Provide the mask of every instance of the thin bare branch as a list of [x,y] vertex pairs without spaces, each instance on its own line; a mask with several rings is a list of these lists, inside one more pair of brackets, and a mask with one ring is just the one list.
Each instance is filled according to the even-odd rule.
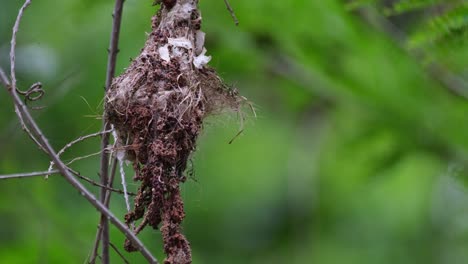
[[42,88],[42,84],[38,82],[33,84],[30,88],[25,91],[22,91],[18,89],[17,85],[15,64],[16,60],[15,61],[16,56],[15,54],[17,33],[19,30],[19,26],[25,10],[31,3],[31,0],[26,0],[22,7],[20,9],[14,25],[13,30],[11,41],[10,56],[10,68],[11,84],[11,88],[17,90],[17,92],[24,96],[25,96],[25,100],[30,101],[35,101],[41,99],[45,92]]
[[43,147],[57,167],[60,172],[70,184],[82,194],[101,214],[107,218],[122,232],[126,235],[126,236],[150,263],[158,263],[149,251],[132,231],[116,217],[113,214],[104,204],[97,200],[95,196],[90,192],[68,171],[67,167],[60,159],[44,135],[31,115],[27,107],[18,95],[16,88],[16,80],[14,62],[14,53],[16,42],[16,34],[18,30],[20,21],[23,14],[24,10],[32,1],[27,0],[19,12],[14,28],[13,27],[12,46],[10,56],[12,63],[12,82],[11,86],[5,86],[19,112],[29,126],[30,131],[36,136],[37,140],[36,144]]
[[[8,90],[12,89],[17,91],[17,84],[15,68],[15,54],[17,33],[19,30],[19,26],[25,10],[31,3],[31,0],[26,0],[22,7],[20,9],[13,28],[12,36],[11,40],[10,57],[10,71],[11,81],[9,82],[5,74],[2,69],[1,74],[2,82]],[[36,144],[41,149],[47,153],[43,145],[39,144],[38,139],[37,141],[36,136],[31,133],[25,123],[20,111],[15,104],[15,111],[21,124],[22,128],[26,133]]]
[[[110,87],[115,74],[116,63],[118,50],[118,45],[122,16],[123,6],[124,0],[116,0],[112,16],[113,16],[113,21],[111,37],[110,39],[108,59],[106,75],[105,90],[107,91]],[[97,237],[100,237],[102,241],[102,263],[107,264],[110,262],[109,257],[109,236],[108,219],[103,213],[101,216],[98,232],[102,232],[100,236],[98,233]],[[105,186],[109,186],[109,152],[103,150],[101,157],[100,170],[101,184]],[[109,134],[104,134],[101,143],[101,149],[105,149],[109,144]],[[107,195],[107,191],[105,188],[101,188],[100,197],[101,202],[105,204],[105,200]],[[103,115],[103,131],[110,130],[110,123],[106,122],[105,113]],[[93,254],[91,259],[93,264],[97,255]],[[103,109],[106,109],[105,104]]]
[[231,6],[228,0],[224,0],[226,7],[229,12],[230,13],[233,20],[236,26],[240,25],[239,24],[239,22],[236,16],[234,11]]
[[102,150],[101,150],[97,152],[93,153],[87,155],[74,158],[65,164],[68,166],[73,163],[80,160],[88,158],[99,155],[100,154],[104,151],[108,150],[106,149]]
[[[46,171],[41,171],[35,172],[21,173],[2,175],[0,175],[0,180],[16,179],[25,178],[29,178],[33,177],[49,175],[56,174],[60,174],[60,170],[54,170],[48,171],[50,170]],[[79,178],[82,179],[87,182],[98,187],[104,187],[99,183],[98,183],[87,177],[83,176],[79,173],[69,168],[68,168],[70,172]],[[135,196],[136,194],[132,192],[126,192],[122,190],[114,188],[107,186],[103,186],[109,191],[121,194],[125,194],[126,193],[128,195]]]
[[[93,246],[92,252],[91,254],[89,263],[95,263],[95,260],[98,255],[98,251],[101,239],[101,233],[102,235],[101,229],[102,229],[100,225],[98,225],[98,228]],[[111,172],[109,182],[109,186],[112,186],[114,179],[116,171],[117,163],[117,159],[114,157],[112,161]],[[104,205],[109,208],[111,192],[107,192],[107,195],[105,199]]]
[[110,245],[121,258],[122,259],[124,263],[129,264],[129,262],[124,256],[118,249],[114,244],[110,243],[109,243]]
[[105,130],[107,131],[102,131],[94,133],[84,136],[82,136],[70,142],[63,147],[57,154],[59,156],[62,154],[69,148],[75,144],[90,138],[102,135],[108,133],[112,132],[112,130]]
[[134,245],[150,263],[159,263],[157,261],[134,233],[124,224],[106,207],[90,192],[68,171],[67,167],[60,159],[32,117],[28,109],[18,95],[15,89],[7,89],[14,103],[18,108],[21,114],[30,125],[30,130],[38,136],[38,144],[42,144],[52,160],[56,164],[57,168],[67,181],[85,197],[95,208],[109,219]]
[[20,109],[21,113],[31,126],[31,131],[38,135],[39,144],[43,145],[60,172],[71,185],[81,193],[93,206],[110,220],[134,245],[150,263],[158,263],[157,261],[134,233],[124,224],[106,207],[90,192],[68,171],[67,167],[60,159],[32,117],[27,108],[14,89],[11,89],[9,92],[15,104]]
[[18,107],[15,104],[15,112],[20,122],[22,128],[31,139],[32,140],[33,140],[38,147],[47,154],[48,154],[44,147],[41,143],[40,144],[37,138],[36,140],[36,136],[32,134],[25,122],[21,113]]
[[17,86],[16,73],[16,68],[15,70],[16,62],[16,57],[15,53],[16,45],[17,32],[19,31],[19,26],[25,10],[31,3],[31,0],[26,0],[22,7],[20,9],[14,25],[13,30],[11,41],[10,56],[10,64],[11,88],[17,90],[18,93],[25,96],[25,100],[31,101],[35,101],[41,99],[45,92],[42,88],[42,84],[38,82],[34,84],[28,89],[24,91],[19,90]]
[[106,190],[117,193],[121,194],[125,194],[133,196],[137,195],[136,194],[132,192],[126,192],[122,190],[114,188],[110,186],[104,186],[97,182],[87,177],[83,176],[78,172],[75,171],[70,168],[68,168],[70,172],[79,178],[95,186],[103,188],[106,188]]
[[[132,242],[134,247],[137,248],[148,261],[150,263],[158,263],[158,261],[131,230],[116,217],[113,214],[104,204],[97,200],[95,196],[84,187],[68,170],[66,165],[62,162],[33,118],[24,102],[20,98],[16,90],[16,81],[14,61],[16,41],[16,34],[18,31],[20,21],[25,9],[31,2],[31,0],[26,0],[26,1],[20,10],[13,29],[12,44],[10,55],[10,59],[12,63],[11,68],[12,82],[11,86],[7,85],[5,86],[11,97],[15,106],[18,110],[20,116],[22,116],[29,126],[30,131],[36,136],[37,140],[36,144],[43,147],[49,156],[56,165],[58,170],[70,184],[94,206],[102,215],[108,219]],[[116,6],[118,2],[123,3],[123,0],[117,0]],[[119,19],[119,26],[120,24],[120,17]]]
[[[31,115],[28,109],[19,96],[16,90],[15,59],[16,33],[18,32],[20,21],[26,7],[30,5],[31,0],[26,0],[19,12],[17,19],[13,28],[13,34],[11,42],[12,45],[10,53],[12,82],[11,85],[6,85],[5,87],[9,93],[17,109],[20,116],[22,116],[30,127],[30,131],[36,136],[37,140],[35,143],[43,147],[57,167],[60,172],[70,184],[82,194],[97,210],[101,212],[102,216],[110,220],[134,245],[150,263],[158,263],[158,262],[149,251],[132,231],[116,217],[113,214],[104,204],[98,201],[94,195],[90,192],[68,171],[67,167],[60,159],[40,129]],[[116,1],[120,3],[124,1]]]
[[4,175],[0,175],[0,180],[10,179],[27,178],[33,177],[42,176],[50,174],[56,174],[61,172],[57,170],[53,170],[51,171],[41,171],[37,172],[21,173],[12,174]]
[[[113,185],[114,180],[116,172],[117,164],[117,159],[115,156],[112,160],[111,171],[109,181],[109,183],[108,187],[112,187]],[[109,207],[111,195],[111,192],[107,192],[107,194],[105,198],[105,202],[104,204],[108,207]],[[126,192],[129,194],[131,193],[135,195],[137,194],[131,192]]]
[[31,0],[26,0],[22,7],[20,9],[14,25],[13,30],[11,41],[10,58],[10,68],[11,82],[11,86],[12,90],[17,88],[16,82],[17,84],[15,69],[15,55],[16,41],[17,33],[19,29],[20,22],[24,13],[25,9],[31,4]]
[[3,70],[3,69],[0,68],[0,80],[2,85],[6,87],[10,86],[10,84],[7,76]]
[[98,225],[98,227],[96,235],[90,257],[88,263],[91,264],[95,264],[97,258],[99,254],[98,255],[99,246],[101,241],[102,233],[101,231],[102,229],[100,225]]
[[[75,144],[76,144],[90,138],[102,135],[106,133],[110,133],[112,130],[108,130],[106,131],[102,131],[94,133],[84,136],[82,136],[70,142],[63,147],[57,154],[60,157],[64,152]],[[48,170],[53,170],[53,166],[55,164],[52,162],[50,162],[50,166],[49,166]]]

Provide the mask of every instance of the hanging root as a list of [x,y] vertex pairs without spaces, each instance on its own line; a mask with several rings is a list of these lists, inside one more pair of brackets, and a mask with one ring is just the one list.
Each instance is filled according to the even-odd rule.
[[[126,147],[126,159],[132,162],[135,173],[134,179],[141,182],[134,204],[134,209],[124,217],[128,226],[142,220],[134,232],[138,233],[148,225],[161,231],[164,243],[164,249],[167,256],[165,263],[191,263],[191,255],[190,244],[181,232],[181,224],[185,215],[179,185],[187,179],[184,174],[188,160],[195,149],[197,138],[201,130],[203,121],[206,116],[227,108],[238,111],[245,98],[239,96],[232,89],[227,89],[215,71],[205,66],[211,58],[205,55],[204,39],[205,35],[200,29],[202,17],[198,8],[198,0],[162,1],[160,10],[152,19],[152,31],[140,54],[120,77],[115,78],[106,96],[106,115],[117,131],[119,144]],[[125,247],[128,251],[136,250],[130,242],[126,240]]]

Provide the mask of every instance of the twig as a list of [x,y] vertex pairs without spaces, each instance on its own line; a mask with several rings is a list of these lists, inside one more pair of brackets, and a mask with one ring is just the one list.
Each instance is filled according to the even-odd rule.
[[[98,229],[93,246],[92,252],[91,254],[89,263],[95,263],[95,260],[98,255],[99,243],[100,245],[102,231],[101,233],[101,227],[99,224]],[[114,180],[116,169],[117,164],[117,160],[115,157],[112,162],[111,174],[110,175],[109,184],[111,187]],[[105,199],[104,205],[109,208],[111,192],[107,192],[107,195]]]
[[[117,159],[114,157],[112,160],[111,171],[109,180],[109,184],[108,187],[112,187],[113,185],[114,180],[116,172],[117,164]],[[107,192],[106,199],[105,197],[105,202],[104,204],[108,207],[109,207],[111,195],[111,192]],[[126,192],[129,194],[133,194],[134,197],[136,194],[132,192]]]
[[[109,52],[106,75],[105,89],[106,91],[110,88],[115,72],[118,49],[118,45],[124,0],[116,0],[113,13],[113,21],[111,37],[109,47]],[[97,237],[101,237],[102,243],[102,263],[109,264],[109,240],[108,219],[103,213],[101,216],[98,232],[102,233],[100,236],[98,233]],[[101,156],[100,169],[101,184],[106,186],[109,185],[109,154],[107,151],[103,151]],[[109,134],[104,134],[101,143],[101,149],[105,149],[109,144]],[[103,131],[110,130],[110,124],[106,121],[105,114],[106,106],[104,103],[103,126]],[[107,195],[107,191],[105,188],[101,188],[100,197],[101,202],[105,204],[105,200]],[[91,263],[94,263],[95,258],[95,254],[93,254]],[[93,250],[94,253],[97,250]]]
[[[10,95],[15,105],[18,109],[19,114],[23,116],[30,126],[30,130],[36,135],[38,140],[37,144],[42,145],[47,152],[49,156],[54,162],[60,172],[70,184],[82,194],[93,206],[110,220],[134,245],[150,263],[159,263],[157,261],[134,233],[116,217],[113,214],[110,210],[97,200],[95,196],[90,192],[68,171],[66,166],[60,159],[44,135],[31,115],[28,109],[18,95],[16,89],[16,78],[14,84],[12,81],[12,86],[5,86]],[[12,43],[16,43],[16,32],[18,31],[19,23],[25,8],[30,4],[30,0],[27,0],[20,10],[13,31]],[[13,61],[14,59],[14,47],[12,49]],[[14,67],[10,67],[13,71],[13,77],[14,75]]]
[[43,145],[39,143],[40,142],[36,139],[35,135],[33,135],[26,124],[20,111],[16,105],[15,106],[15,112],[20,122],[22,128],[31,139],[32,140],[33,140],[38,147],[47,154],[48,154]]
[[96,233],[96,237],[94,242],[92,251],[90,256],[89,259],[88,263],[91,264],[95,264],[96,260],[96,259],[98,256],[98,252],[101,239],[102,232],[101,231],[102,229],[100,225],[98,225],[98,232]]
[[[14,25],[13,30],[11,41],[10,56],[10,67],[11,83],[7,78],[5,74],[2,69],[1,74],[2,82],[8,90],[12,89],[17,90],[17,83],[15,69],[15,57],[16,41],[17,33],[19,30],[19,26],[25,9],[31,4],[31,0],[26,0],[22,7],[20,9]],[[35,136],[29,130],[23,119],[23,118],[17,106],[15,104],[15,111],[18,117],[21,124],[22,128],[26,133],[36,144],[42,150],[47,153],[43,145],[39,143]]]
[[43,145],[52,160],[56,164],[57,168],[67,181],[85,197],[95,208],[109,219],[134,245],[150,263],[159,263],[157,261],[134,233],[124,224],[106,207],[76,179],[73,176],[67,169],[66,165],[62,162],[40,129],[31,115],[28,109],[18,95],[15,89],[10,89],[9,93],[12,98],[14,103],[19,109],[21,113],[31,126],[30,130],[38,136],[38,143]]
[[232,19],[233,19],[236,26],[240,25],[239,24],[239,22],[236,16],[234,11],[231,6],[228,0],[224,0],[225,4],[227,9],[231,15]]
[[[9,174],[5,175],[0,175],[0,180],[17,179],[23,178],[27,178],[41,176],[55,174],[60,174],[60,170],[50,170],[46,171],[43,171],[24,173]],[[69,171],[73,174],[79,178],[84,180],[89,183],[98,187],[104,187],[99,183],[98,183],[87,177],[83,176],[77,172],[69,168]],[[125,191],[107,186],[103,186],[109,191],[121,194],[125,194]],[[126,192],[127,195],[135,196],[136,194],[132,192]]]
[[69,168],[69,171],[79,178],[95,186],[103,188],[106,188],[106,190],[117,193],[121,194],[125,194],[133,196],[137,195],[136,194],[132,192],[126,192],[122,190],[114,188],[110,186],[104,186],[97,182],[87,177],[83,176],[79,173]]
[[146,212],[145,216],[138,227],[136,228],[134,232],[136,233],[134,234],[139,234],[143,228],[145,228],[148,223],[147,213]]
[[57,170],[53,170],[51,171],[44,171],[36,172],[24,173],[20,173],[4,175],[0,175],[0,180],[10,179],[25,178],[40,176],[43,176],[49,174],[56,174],[61,172]]
[[14,25],[13,30],[11,41],[10,56],[10,67],[11,83],[11,87],[9,88],[16,89],[17,85],[15,84],[17,83],[15,69],[15,55],[16,41],[17,33],[19,29],[20,22],[24,13],[25,9],[31,4],[31,0],[26,0],[22,7],[20,9]]
[[110,242],[109,244],[122,259],[125,262],[123,263],[129,264],[129,262],[124,256],[118,249],[118,248],[114,246],[116,245],[112,245],[114,244]]
[[[73,145],[90,138],[105,134],[105,133],[109,133],[113,130],[108,130],[106,131],[102,131],[94,133],[84,136],[82,136],[70,142],[63,147],[57,154],[59,157],[68,149],[73,146]],[[48,170],[52,170],[53,168],[54,163],[50,161],[50,165]]]
[[102,150],[101,150],[97,152],[93,153],[87,155],[74,158],[65,164],[68,166],[73,163],[77,161],[91,157],[96,156],[102,153],[102,152],[108,150],[106,149]]
[[15,59],[16,39],[17,33],[19,29],[20,22],[24,13],[25,9],[31,4],[31,0],[26,0],[22,7],[20,9],[14,25],[13,30],[11,41],[10,58],[10,64],[11,86],[12,89],[16,89],[18,93],[25,96],[25,100],[34,101],[38,100],[44,95],[44,91],[41,83],[36,83],[31,86],[28,90],[24,91],[20,91],[17,87],[17,83],[15,69]]
[[[104,150],[109,146],[109,134],[104,134],[102,138],[101,145],[101,149],[102,149],[100,166],[101,166],[99,175],[101,179],[101,184],[105,186],[109,184],[108,168],[109,164],[109,152]],[[108,220],[104,214],[101,214],[100,222],[98,232],[102,233],[100,236],[103,244],[102,249],[102,264],[110,264],[109,253],[109,233]],[[106,188],[101,188],[100,193],[100,199],[101,203],[105,204],[105,199],[107,192]],[[108,124],[103,117],[104,122],[103,126],[103,130],[107,130],[110,128]],[[94,263],[93,261],[89,263]]]
[[102,135],[108,133],[112,132],[112,130],[105,130],[107,131],[102,131],[94,133],[84,136],[82,136],[70,142],[63,147],[57,154],[59,156],[62,154],[69,148],[73,145],[80,142],[90,138]]
[[3,70],[3,69],[0,68],[0,80],[3,86],[7,87],[11,85],[10,84],[8,78]]

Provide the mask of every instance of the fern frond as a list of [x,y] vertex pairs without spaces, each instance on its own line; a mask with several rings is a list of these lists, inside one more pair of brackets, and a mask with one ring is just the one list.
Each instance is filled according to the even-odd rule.
[[396,1],[392,6],[384,9],[384,14],[388,16],[395,15],[399,15],[404,13],[423,9],[434,6],[439,4],[443,4],[447,2],[446,0],[399,0],[401,1]]
[[428,44],[433,44],[444,40],[448,40],[456,38],[465,39],[468,28],[468,4],[464,4],[455,7],[441,15],[436,16],[430,19],[425,23],[414,33],[409,36],[408,46],[411,48],[418,48]]

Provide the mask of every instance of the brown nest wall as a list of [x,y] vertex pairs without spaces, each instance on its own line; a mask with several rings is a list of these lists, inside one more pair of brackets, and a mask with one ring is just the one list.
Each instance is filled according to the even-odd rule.
[[[204,44],[205,34],[200,30],[202,18],[198,6],[198,0],[179,0],[175,1],[164,1],[159,11],[152,19],[152,31],[139,55],[130,65],[122,75],[114,79],[111,87],[106,95],[106,119],[112,123],[118,134],[118,144],[125,152],[126,159],[132,162],[135,172],[134,179],[141,182],[134,204],[134,209],[124,217],[129,226],[139,222],[134,232],[138,233],[148,225],[161,231],[164,243],[164,249],[167,256],[165,263],[191,263],[191,255],[190,244],[181,232],[181,224],[185,215],[179,185],[186,180],[184,173],[188,160],[195,149],[196,141],[202,127],[203,120],[207,115],[226,107],[237,111],[243,99],[225,87],[215,71],[206,66],[210,59],[206,54]],[[136,250],[127,240],[124,247],[129,251]]]

